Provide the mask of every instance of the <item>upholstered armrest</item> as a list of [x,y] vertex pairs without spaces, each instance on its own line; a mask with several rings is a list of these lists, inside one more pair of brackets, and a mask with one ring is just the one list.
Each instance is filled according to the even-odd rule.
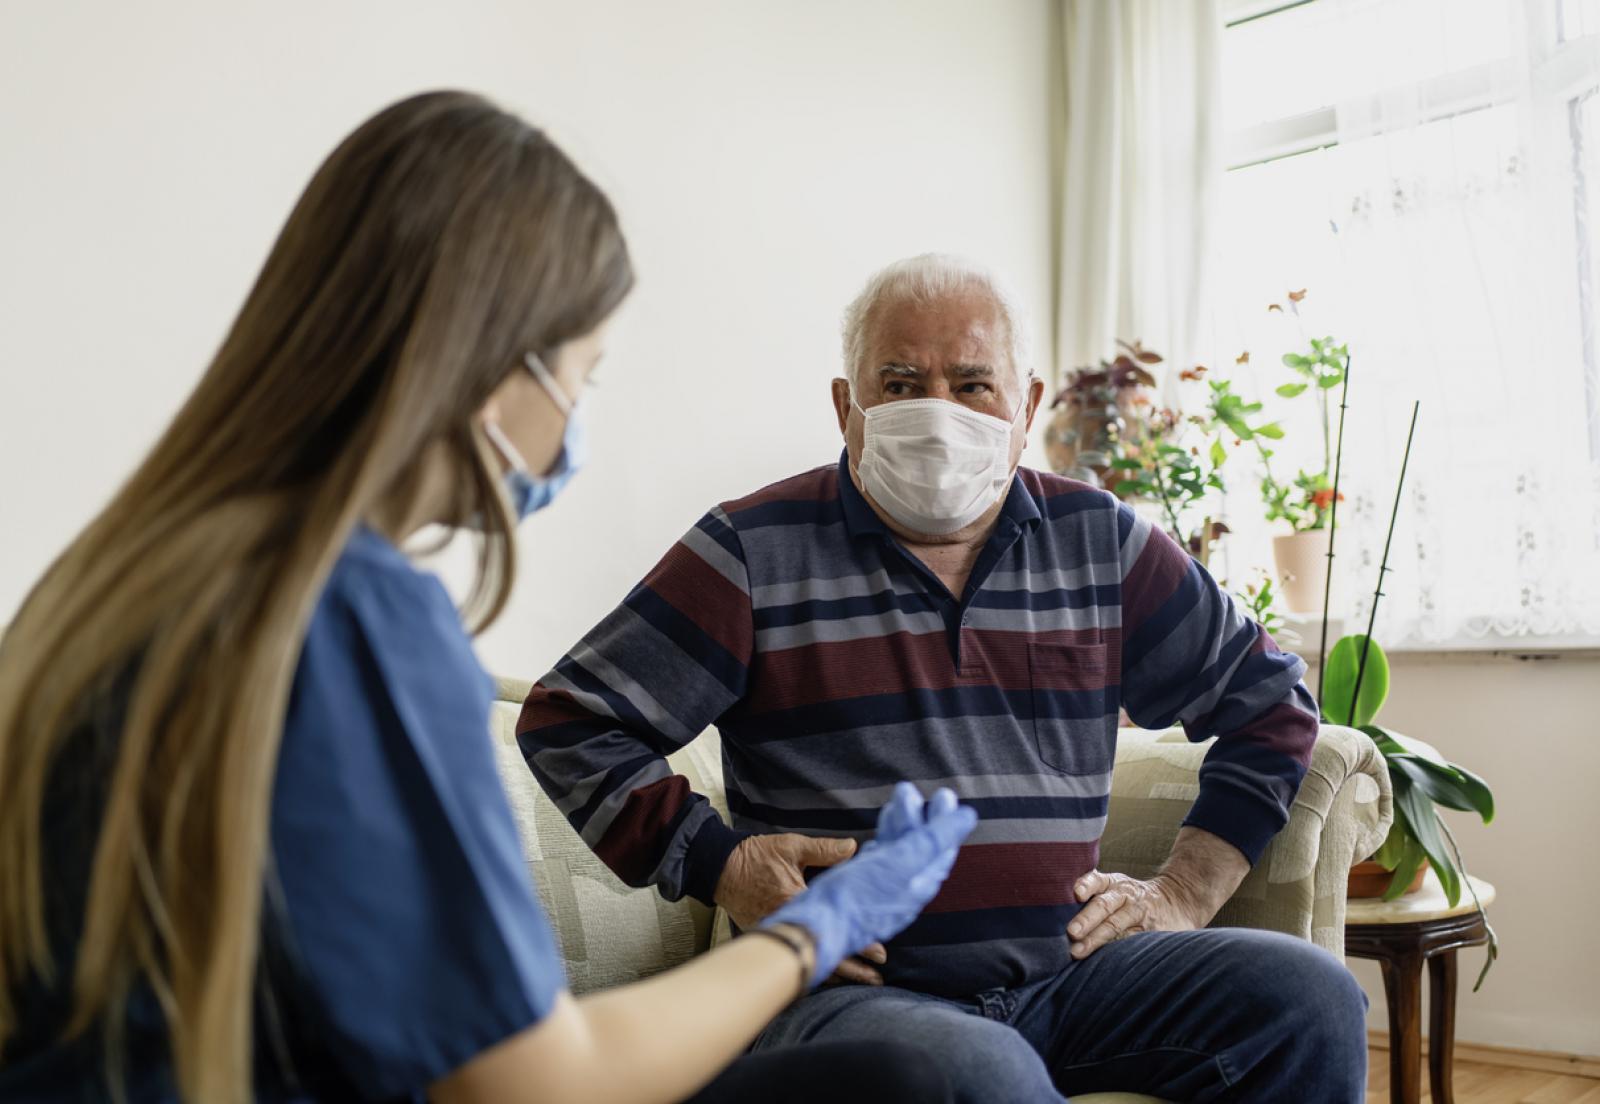
[[[1346,900],[1346,873],[1353,863],[1369,856],[1380,845],[1392,821],[1392,790],[1385,763],[1372,741],[1357,730],[1339,726],[1323,726],[1288,822],[1214,921],[1214,925],[1252,927],[1298,935],[1342,957]],[[1140,877],[1150,877],[1167,857],[1182,820],[1198,792],[1198,771],[1210,742],[1192,745],[1178,729],[1159,733],[1126,728],[1120,733],[1107,825],[1101,848],[1101,868]]]

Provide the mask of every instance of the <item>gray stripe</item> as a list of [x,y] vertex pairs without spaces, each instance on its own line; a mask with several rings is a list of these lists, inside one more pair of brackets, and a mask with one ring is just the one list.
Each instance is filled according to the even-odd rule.
[[671,775],[673,771],[664,759],[656,759],[647,764],[606,796],[584,824],[581,834],[584,841],[592,848],[597,846],[634,790]]
[[1055,590],[1076,590],[1087,586],[1116,585],[1121,579],[1120,562],[1109,561],[1054,568],[1036,571],[995,571],[985,581],[983,591],[1026,591],[1032,593]]
[[[604,683],[609,690],[625,698],[653,729],[680,744],[698,735],[698,731],[690,732],[678,718],[624,670],[612,663],[586,641],[581,641],[570,653],[571,660]],[[602,702],[593,710],[609,718],[614,712]],[[599,701],[592,695],[587,695],[592,700]]]
[[743,593],[748,593],[748,580],[744,564],[719,543],[697,526],[689,530],[682,538],[682,543]]
[[[1109,792],[1111,775],[1106,772],[1081,776],[1028,774],[984,775],[912,780],[924,796],[930,796],[937,788],[950,788],[962,799],[1021,797],[1102,797]],[[876,808],[888,801],[894,789],[892,784],[860,788],[822,791],[804,788],[765,789],[744,784],[739,789],[749,801],[778,808],[798,810]]]
[[772,651],[827,642],[837,642],[873,638],[898,632],[921,633],[939,632],[945,627],[940,613],[932,611],[908,614],[898,610],[886,613],[836,620],[814,620],[795,625],[758,630],[755,635],[756,647],[760,650]]
[[1126,578],[1141,554],[1151,536],[1153,526],[1148,520],[1135,514],[1135,523],[1121,547],[1119,555],[1122,577]]
[[881,593],[913,593],[906,590],[897,590],[887,571],[880,567],[866,574],[858,574],[835,578],[806,578],[751,588],[752,603],[758,607],[784,606],[806,601],[826,601],[875,595]]
[[[980,819],[965,844],[1093,842],[1100,840],[1104,834],[1105,817],[1090,818],[1000,819]],[[874,837],[875,829],[843,829],[773,824],[737,814],[733,815],[733,827],[739,830],[763,833],[796,832],[811,836],[834,838],[851,838],[864,842]]]
[[1042,632],[1120,627],[1121,607],[1105,607],[1091,606],[1079,609],[1018,610],[1010,609],[996,609],[974,606],[969,609],[966,624],[968,628],[1017,632]]

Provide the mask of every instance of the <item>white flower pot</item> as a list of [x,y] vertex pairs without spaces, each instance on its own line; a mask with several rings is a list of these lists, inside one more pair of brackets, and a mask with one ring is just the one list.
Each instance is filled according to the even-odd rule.
[[[1274,537],[1273,544],[1278,586],[1285,610],[1301,614],[1321,614],[1328,571],[1327,555],[1329,532],[1324,529],[1300,532]],[[1332,608],[1338,608],[1336,599]]]

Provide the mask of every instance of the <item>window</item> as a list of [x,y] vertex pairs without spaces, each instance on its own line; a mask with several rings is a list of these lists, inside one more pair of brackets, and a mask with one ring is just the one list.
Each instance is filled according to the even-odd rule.
[[[1280,450],[1288,464],[1321,465],[1322,436],[1307,402],[1275,398],[1273,388],[1291,378],[1280,357],[1325,334],[1349,343],[1352,357],[1336,582],[1340,610],[1365,626],[1414,398],[1423,404],[1380,613],[1380,638],[1404,647],[1562,646],[1600,643],[1600,93],[1600,0],[1306,0],[1293,4],[1232,3],[1224,44],[1222,98],[1228,160],[1214,302],[1218,361],[1249,351],[1240,382],[1281,410],[1289,433]],[[1249,521],[1256,504],[1237,492],[1228,514],[1239,540],[1266,562],[1265,530]],[[1285,293],[1302,288],[1308,296],[1292,305]]]

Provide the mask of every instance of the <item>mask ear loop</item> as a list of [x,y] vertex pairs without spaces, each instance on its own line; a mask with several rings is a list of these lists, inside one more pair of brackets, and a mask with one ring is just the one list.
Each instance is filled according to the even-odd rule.
[[511,471],[524,473],[528,471],[525,460],[501,428],[493,421],[485,419],[481,422],[483,431],[491,444],[500,455]]
[[553,375],[538,355],[530,351],[524,354],[524,365],[540,384],[563,415],[570,419],[576,404],[561,390]]

